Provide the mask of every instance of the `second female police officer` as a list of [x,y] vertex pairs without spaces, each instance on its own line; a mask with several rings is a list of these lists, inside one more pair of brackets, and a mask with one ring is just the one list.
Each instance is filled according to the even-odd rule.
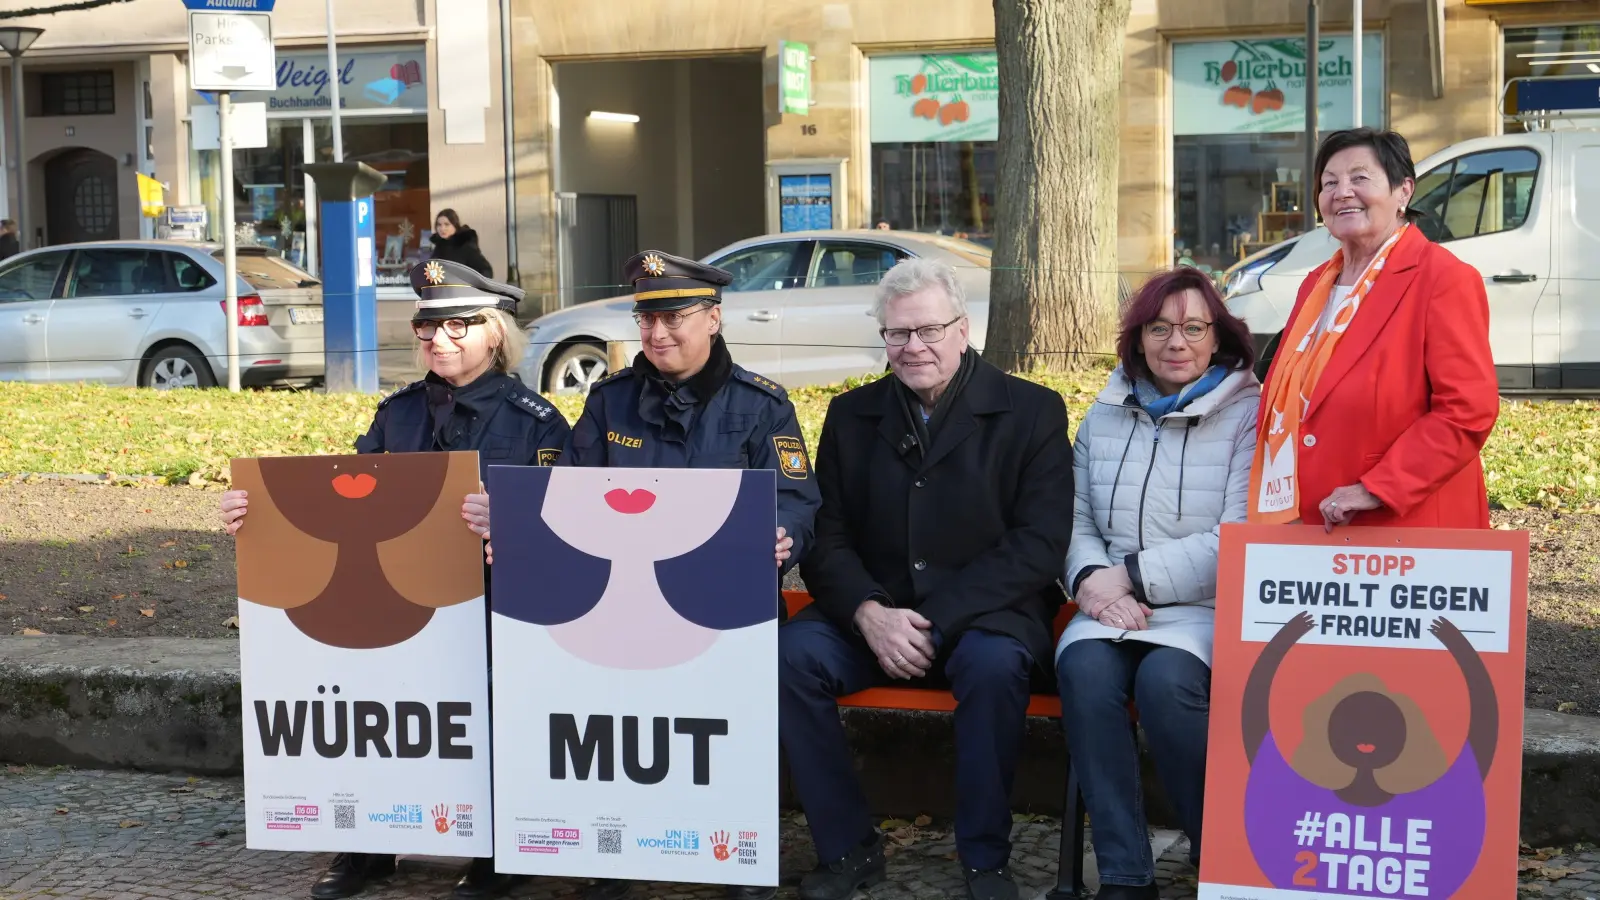
[[[424,378],[399,389],[379,403],[369,431],[354,442],[357,453],[453,451],[478,451],[482,478],[490,465],[549,465],[557,459],[571,431],[562,415],[550,403],[509,375],[526,344],[513,316],[523,290],[490,280],[458,262],[431,260],[412,269],[411,284],[419,298],[411,325],[419,341],[418,356],[429,371]],[[341,853],[310,892],[316,900],[350,897],[360,893],[369,881],[387,877],[395,871],[394,855]],[[492,857],[473,860],[453,892],[458,900],[494,897],[510,886],[511,879],[495,873]],[[229,534],[235,534],[244,523],[249,501],[245,491],[228,491],[222,497],[223,522]]]
[[[791,568],[809,545],[820,497],[793,404],[781,386],[736,364],[721,334],[721,288],[733,280],[726,270],[648,250],[627,261],[624,272],[635,287],[634,314],[643,348],[632,364],[595,384],[558,465],[647,468],[773,469],[777,474],[777,521],[775,559],[779,575]],[[589,888],[585,900],[615,900],[629,893],[631,882],[604,878]],[[488,537],[488,497],[469,497],[463,512],[476,532]],[[774,896],[774,888],[731,886],[728,895],[739,900],[761,900]]]

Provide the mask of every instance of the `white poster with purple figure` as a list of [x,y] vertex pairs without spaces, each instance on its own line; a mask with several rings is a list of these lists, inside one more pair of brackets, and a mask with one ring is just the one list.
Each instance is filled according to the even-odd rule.
[[496,868],[507,873],[753,885],[778,884],[777,570],[772,556],[777,512],[775,474],[770,471],[490,467],[494,564],[491,568],[493,746]]

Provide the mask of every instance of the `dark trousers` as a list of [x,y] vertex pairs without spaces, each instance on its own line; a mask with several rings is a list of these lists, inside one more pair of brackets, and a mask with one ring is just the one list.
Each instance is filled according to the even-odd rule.
[[[839,715],[836,697],[892,682],[859,638],[848,637],[829,621],[801,620],[786,624],[779,630],[780,684],[780,734],[798,796],[807,816],[820,862],[839,860],[874,834],[874,826]],[[973,869],[998,869],[1009,860],[1012,821],[1009,800],[1026,721],[1032,658],[1022,643],[1009,636],[970,630],[940,653],[944,679],[927,678],[928,686],[949,687],[958,702],[955,718],[957,807],[955,835],[962,864]]]
[[1092,843],[1102,884],[1138,886],[1152,883],[1155,875],[1144,809],[1139,753],[1126,705],[1134,699],[1155,767],[1191,844],[1191,860],[1199,860],[1209,719],[1210,668],[1186,650],[1140,642],[1093,639],[1072,642],[1058,655],[1057,668],[1066,737],[1091,824]]

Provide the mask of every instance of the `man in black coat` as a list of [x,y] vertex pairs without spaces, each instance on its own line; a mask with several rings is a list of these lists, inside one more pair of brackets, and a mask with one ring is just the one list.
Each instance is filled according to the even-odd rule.
[[858,781],[834,698],[896,680],[950,688],[956,697],[957,789],[956,840],[971,898],[1013,900],[1019,895],[1008,869],[1011,821],[1009,799],[1024,730],[1032,671],[1051,668],[1051,622],[1064,597],[1056,582],[1070,539],[1074,501],[1072,459],[1064,402],[1056,392],[1002,373],[969,349],[965,297],[951,267],[933,260],[910,260],[893,267],[880,284],[877,309],[893,375],[840,395],[830,403],[815,467],[822,496],[813,543],[800,568],[815,603],[780,630],[780,731],[798,795],[808,818],[821,865],[801,881],[804,900],[841,900],[884,877],[884,854]]

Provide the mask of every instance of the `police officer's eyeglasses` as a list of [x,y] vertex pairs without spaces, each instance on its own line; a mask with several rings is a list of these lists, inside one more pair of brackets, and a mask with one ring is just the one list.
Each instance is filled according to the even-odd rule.
[[1166,341],[1170,336],[1176,326],[1186,341],[1193,343],[1204,339],[1208,333],[1213,323],[1197,319],[1192,319],[1186,321],[1179,326],[1160,321],[1148,323],[1144,326],[1144,335],[1159,341]]
[[908,344],[912,333],[915,333],[923,344],[930,344],[939,342],[945,337],[947,328],[965,317],[959,316],[946,323],[922,326],[914,329],[896,328],[898,329],[880,328],[880,335],[887,345],[896,346],[902,346]]
[[434,320],[413,320],[411,324],[415,335],[420,341],[432,341],[442,326],[446,335],[453,339],[464,338],[471,326],[484,323],[487,319],[482,314],[468,317],[451,318],[442,321]]
[[706,310],[708,306],[702,305],[689,312],[672,311],[663,313],[653,313],[647,312],[635,313],[631,316],[638,326],[643,329],[652,329],[658,320],[662,322],[668,330],[677,330],[688,317]]

